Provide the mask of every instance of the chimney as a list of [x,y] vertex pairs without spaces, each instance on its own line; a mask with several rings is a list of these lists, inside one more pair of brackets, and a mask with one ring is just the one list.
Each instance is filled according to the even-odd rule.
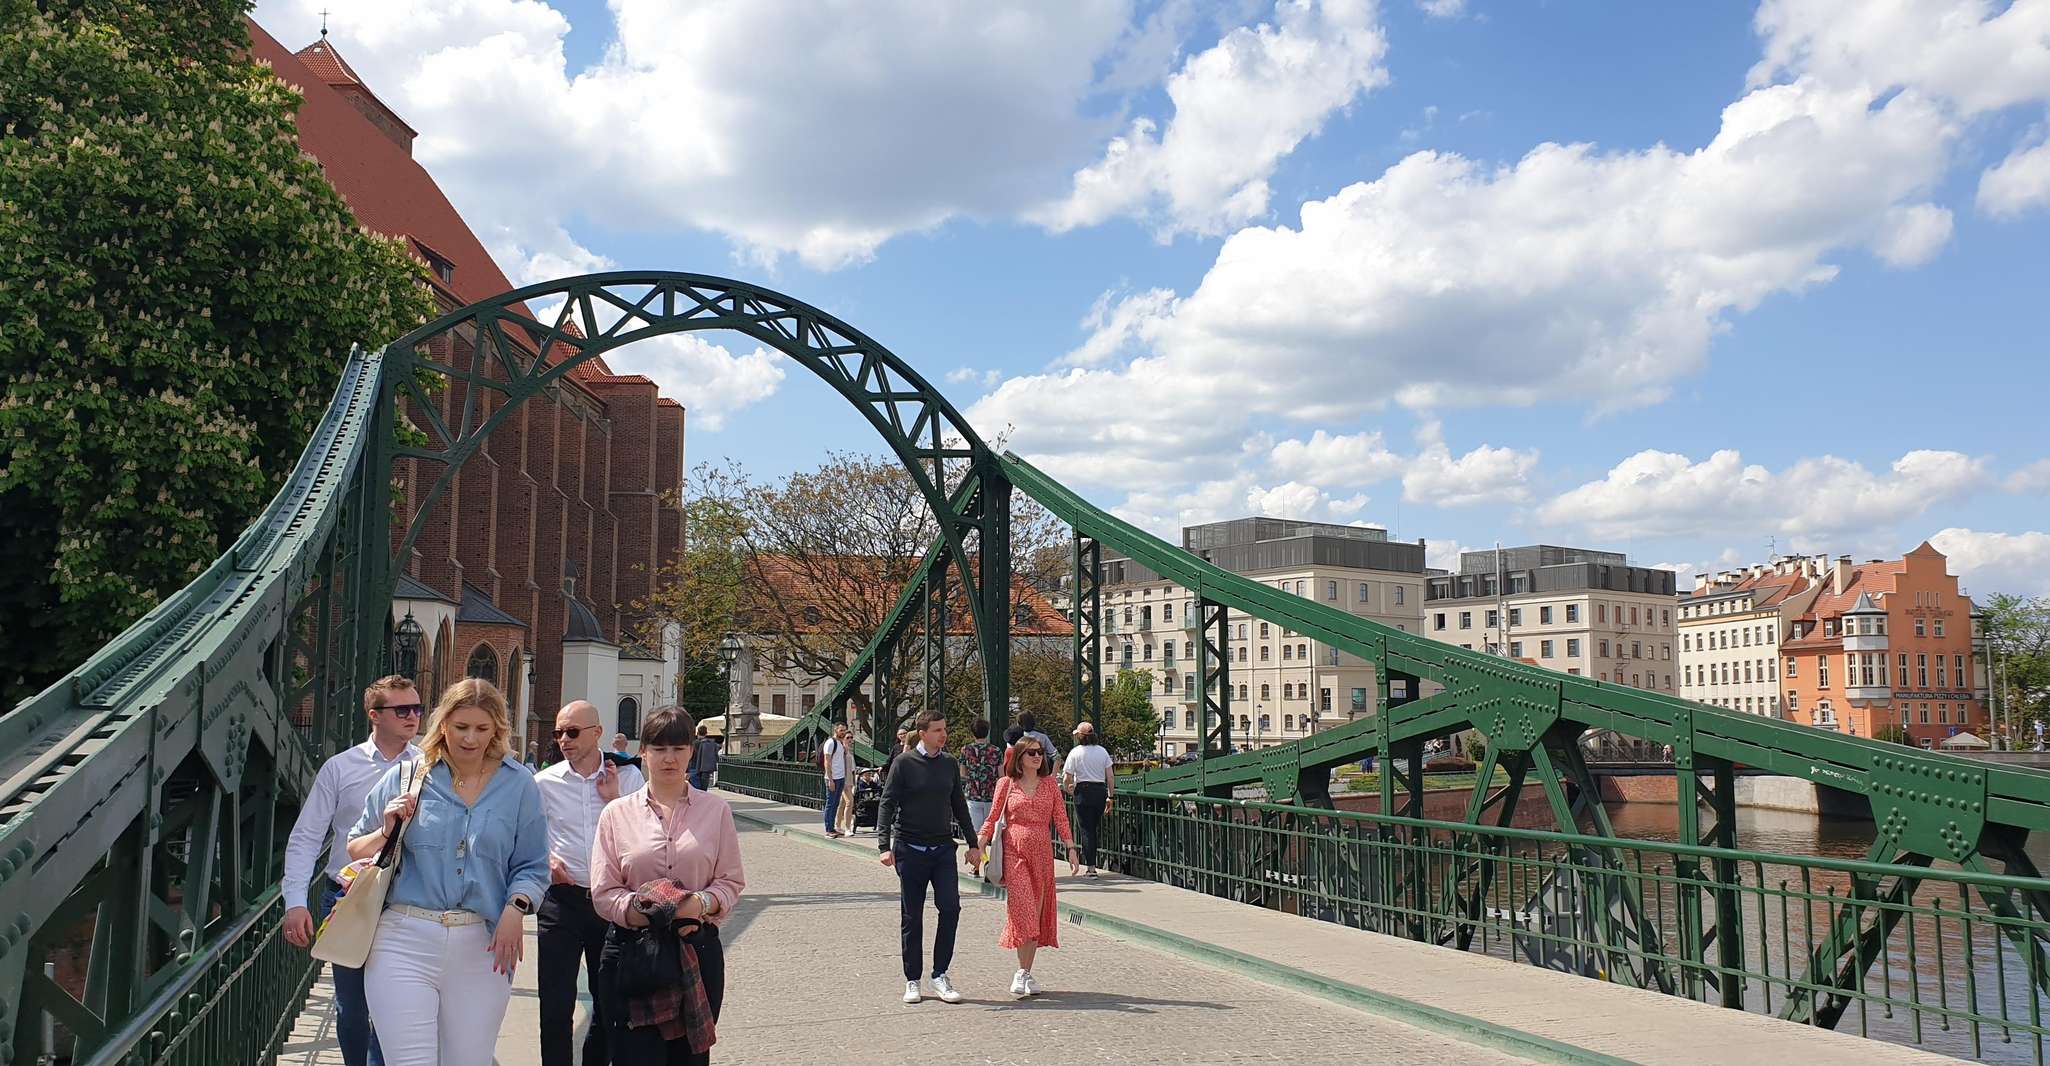
[[1836,559],[1832,574],[1832,590],[1834,595],[1842,595],[1850,583],[1852,575],[1852,565],[1850,555],[1841,555]]

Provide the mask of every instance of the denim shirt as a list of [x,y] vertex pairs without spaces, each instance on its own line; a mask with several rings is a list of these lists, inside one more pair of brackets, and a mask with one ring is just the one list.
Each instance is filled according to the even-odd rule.
[[[459,910],[477,913],[493,931],[511,895],[521,892],[538,907],[549,881],[547,828],[540,793],[530,772],[516,759],[507,754],[474,806],[467,805],[454,793],[449,766],[440,762],[430,771],[419,798],[416,816],[404,834],[402,866],[388,893],[387,902],[438,911]],[[384,806],[404,790],[410,760],[391,769],[371,789],[352,837],[370,833],[382,822]]]

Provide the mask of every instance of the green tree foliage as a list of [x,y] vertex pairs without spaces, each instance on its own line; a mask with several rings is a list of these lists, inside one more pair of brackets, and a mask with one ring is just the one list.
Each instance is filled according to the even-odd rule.
[[[1018,701],[1018,713],[1032,713],[1039,729],[1053,739],[1063,753],[1068,749],[1073,725],[1073,693],[1072,660],[1067,651],[1034,641],[1014,641],[1011,654],[1011,696]],[[949,719],[950,743],[959,746],[973,739],[969,724],[983,713],[982,676],[979,660],[970,659],[947,673],[945,711]]]
[[[710,664],[716,677],[720,643],[739,628],[743,602],[749,583],[748,517],[727,495],[700,492],[688,495],[682,502],[685,542],[682,550],[657,571],[651,594],[628,605],[630,613],[638,619],[632,636],[646,649],[661,650],[673,644],[688,668]],[[713,469],[702,466],[692,473],[694,485],[719,476]],[[680,691],[691,684],[688,673],[677,680]],[[687,702],[681,704],[698,716],[700,707]]]
[[1118,672],[1103,691],[1103,743],[1117,759],[1140,759],[1155,751],[1159,737],[1160,719],[1149,699],[1156,683],[1152,671],[1123,669]]
[[0,710],[12,706],[74,665],[217,557],[279,488],[329,399],[350,344],[387,340],[424,319],[431,306],[422,270],[398,243],[365,233],[296,139],[297,94],[248,57],[241,0],[0,0],[0,323],[0,538],[9,555],[0,572]]
[[[1984,604],[1984,632],[1994,651],[1994,706],[2002,720],[1995,725],[2004,726],[2011,712],[2017,741],[2033,744],[2036,721],[2050,721],[2050,597],[2028,597],[1997,593]],[[1983,660],[1978,669],[1986,669]]]

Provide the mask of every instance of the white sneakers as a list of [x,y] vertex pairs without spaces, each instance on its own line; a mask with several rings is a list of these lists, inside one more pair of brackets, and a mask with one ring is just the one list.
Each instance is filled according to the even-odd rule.
[[[934,975],[931,981],[934,994],[945,1003],[956,1004],[963,1001],[963,995],[953,987],[947,974]],[[920,982],[907,980],[903,1001],[907,1004],[919,1004],[922,1000]]]
[[1029,970],[1023,971],[1023,983],[1027,994],[1035,996],[1041,994],[1042,990]]
[[1013,979],[1010,990],[1013,995],[1022,996],[1031,996],[1040,994],[1042,990],[1029,970],[1019,969]]

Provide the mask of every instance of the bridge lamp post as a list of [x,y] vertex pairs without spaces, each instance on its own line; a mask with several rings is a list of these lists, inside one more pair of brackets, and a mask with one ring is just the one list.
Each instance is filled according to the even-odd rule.
[[393,644],[393,673],[414,679],[418,669],[418,652],[423,634],[423,630],[409,609],[394,631]]
[[741,650],[741,639],[736,635],[729,633],[720,642],[718,654],[722,677],[726,690],[723,702],[722,748],[729,751],[738,749],[725,747],[732,742],[731,720],[732,697],[732,672]]

